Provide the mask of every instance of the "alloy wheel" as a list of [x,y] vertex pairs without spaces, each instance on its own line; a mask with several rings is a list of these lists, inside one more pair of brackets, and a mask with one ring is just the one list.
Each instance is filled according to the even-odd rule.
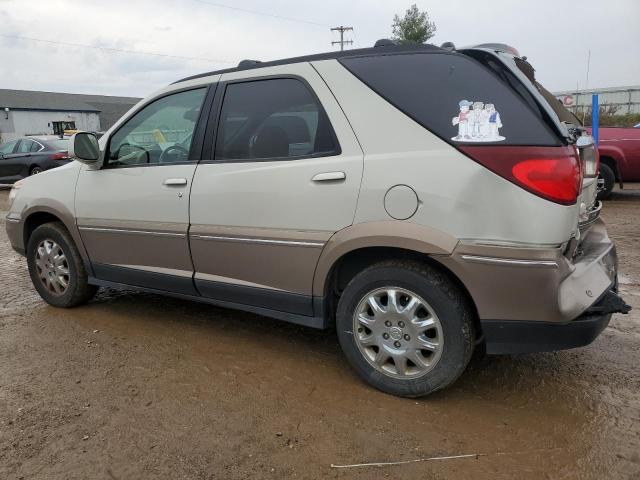
[[441,322],[431,306],[415,293],[405,289],[393,287],[387,287],[374,290],[366,294],[359,303],[353,316],[354,338],[359,350],[370,365],[383,374],[397,378],[414,378],[422,376],[434,368],[441,356],[444,344],[444,340]]
[[55,295],[60,295],[64,294],[68,287],[70,278],[69,264],[62,248],[54,241],[50,239],[45,239],[39,243],[35,253],[35,264],[38,276],[45,288]]

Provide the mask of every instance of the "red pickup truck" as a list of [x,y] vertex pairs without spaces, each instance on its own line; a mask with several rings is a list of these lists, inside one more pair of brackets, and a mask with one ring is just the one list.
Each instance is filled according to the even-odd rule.
[[633,128],[603,127],[599,128],[599,143],[598,148],[600,156],[600,178],[605,182],[599,194],[599,198],[606,199],[611,193],[616,182],[623,188],[624,182],[640,182],[640,125]]

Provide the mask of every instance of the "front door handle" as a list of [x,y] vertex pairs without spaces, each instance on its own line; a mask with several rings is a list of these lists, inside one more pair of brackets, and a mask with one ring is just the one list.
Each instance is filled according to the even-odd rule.
[[171,178],[164,180],[163,185],[168,186],[183,186],[187,185],[187,179],[185,178]]
[[333,172],[327,172],[319,173],[312,177],[312,181],[317,182],[330,181],[334,181],[343,180],[347,178],[345,172],[339,171]]

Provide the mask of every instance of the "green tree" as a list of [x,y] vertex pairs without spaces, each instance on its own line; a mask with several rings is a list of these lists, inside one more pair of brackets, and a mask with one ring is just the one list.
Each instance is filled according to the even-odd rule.
[[393,30],[393,39],[400,42],[411,42],[424,43],[435,35],[436,31],[436,24],[430,20],[427,12],[419,10],[416,4],[413,4],[405,13],[402,19],[399,15],[395,15],[392,26]]

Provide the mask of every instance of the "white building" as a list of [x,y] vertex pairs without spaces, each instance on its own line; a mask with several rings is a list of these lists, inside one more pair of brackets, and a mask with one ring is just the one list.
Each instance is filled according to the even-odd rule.
[[602,107],[609,107],[616,111],[615,113],[621,115],[632,113],[640,113],[640,86],[631,86],[629,87],[618,87],[554,92],[554,95],[569,109],[573,112],[581,115],[585,110],[590,111],[592,103],[592,94],[599,94],[599,105]]
[[27,135],[46,134],[59,134],[68,129],[75,129],[98,132],[108,129],[114,122],[140,100],[132,97],[119,97],[16,90],[0,89],[0,141],[4,142]]

